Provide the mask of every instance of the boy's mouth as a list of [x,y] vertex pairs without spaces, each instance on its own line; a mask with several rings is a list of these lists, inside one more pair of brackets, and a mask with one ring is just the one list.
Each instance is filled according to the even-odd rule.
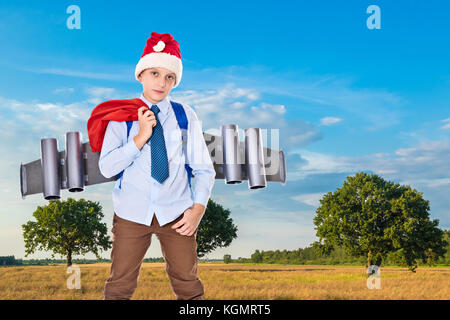
[[153,89],[155,92],[160,94],[164,92],[162,91],[161,91]]

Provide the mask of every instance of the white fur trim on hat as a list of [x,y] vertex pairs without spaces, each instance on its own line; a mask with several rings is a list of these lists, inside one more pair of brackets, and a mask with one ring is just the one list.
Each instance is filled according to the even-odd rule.
[[176,82],[173,88],[177,87],[180,82],[182,75],[182,64],[181,59],[173,55],[167,53],[161,52],[153,52],[148,54],[141,58],[136,66],[135,71],[135,78],[139,81],[138,77],[140,73],[146,69],[154,67],[162,67],[168,69],[176,74]]

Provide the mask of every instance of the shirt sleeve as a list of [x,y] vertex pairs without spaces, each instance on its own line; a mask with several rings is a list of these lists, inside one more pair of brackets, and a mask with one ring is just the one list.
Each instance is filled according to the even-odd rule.
[[126,140],[127,126],[125,121],[114,121],[110,120],[108,124],[106,130],[100,155],[99,160],[99,169],[103,176],[110,178],[118,174],[126,168],[140,155],[141,151],[136,145],[133,139],[129,139],[129,141],[124,144]]
[[194,198],[194,203],[200,203],[206,207],[214,184],[216,173],[203,134],[201,123],[198,119],[194,111],[192,109],[191,116],[188,123],[187,162],[192,169],[192,172],[194,176],[194,186],[193,190]]

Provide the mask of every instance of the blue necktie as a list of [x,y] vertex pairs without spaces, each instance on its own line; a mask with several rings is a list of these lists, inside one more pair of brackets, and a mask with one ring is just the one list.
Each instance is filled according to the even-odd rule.
[[151,110],[155,115],[157,123],[155,127],[153,127],[153,132],[150,138],[151,156],[151,176],[161,184],[169,177],[169,173],[167,153],[162,126],[158,118],[159,109],[157,105],[152,105]]

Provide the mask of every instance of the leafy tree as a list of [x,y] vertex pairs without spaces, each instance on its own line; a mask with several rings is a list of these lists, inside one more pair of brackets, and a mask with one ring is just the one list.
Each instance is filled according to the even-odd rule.
[[205,214],[199,224],[197,232],[197,254],[199,258],[219,247],[227,247],[237,236],[237,228],[233,223],[232,219],[229,217],[230,211],[224,208],[220,205],[209,199],[205,210]]
[[439,258],[438,263],[448,265],[450,265],[450,230],[444,230],[444,238],[447,243],[447,246],[445,255],[443,257]]
[[413,272],[417,267],[417,259],[428,261],[434,260],[445,253],[446,242],[443,238],[443,231],[437,228],[439,220],[430,221],[429,214],[429,201],[423,199],[422,194],[409,186],[405,186],[386,181],[377,175],[360,172],[353,177],[349,176],[342,186],[332,193],[327,193],[320,201],[321,205],[317,208],[314,223],[320,240],[313,245],[315,249],[326,254],[339,247],[343,248],[351,255],[356,257],[367,256],[367,266],[375,264],[379,266],[388,253],[395,252],[398,259],[401,259]]
[[30,221],[22,225],[24,241],[25,240],[26,256],[33,253],[37,250],[53,251],[52,258],[56,253],[67,257],[67,264],[69,267],[72,263],[72,255],[85,254],[92,251],[98,259],[102,259],[99,255],[99,250],[107,250],[111,247],[112,243],[107,235],[107,224],[100,222],[103,217],[102,209],[99,203],[88,201],[81,199],[77,201],[72,198],[68,198],[67,201],[53,200],[49,201],[49,204],[43,207],[39,206],[33,214],[37,222]]
[[262,253],[258,250],[256,250],[251,256],[251,261],[255,263],[261,263],[263,261],[263,257]]
[[225,254],[223,258],[225,264],[227,264],[231,262],[231,255],[229,254]]
[[0,256],[0,265],[12,265],[16,264],[16,260],[17,261],[14,256]]

